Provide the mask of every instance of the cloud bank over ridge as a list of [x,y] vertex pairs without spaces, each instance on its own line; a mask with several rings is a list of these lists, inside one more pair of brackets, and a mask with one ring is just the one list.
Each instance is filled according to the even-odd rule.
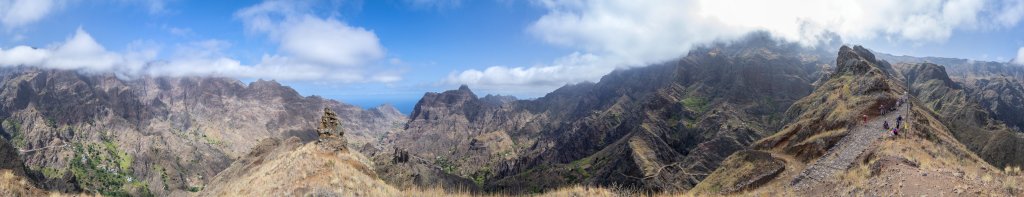
[[538,0],[533,2],[548,11],[525,30],[547,43],[572,49],[577,51],[549,64],[526,66],[495,66],[480,70],[472,69],[451,73],[443,82],[453,84],[464,84],[495,90],[528,85],[539,87],[534,92],[547,92],[565,84],[596,80],[614,69],[638,66],[667,61],[685,55],[694,45],[712,42],[733,40],[754,31],[766,31],[779,38],[809,46],[827,41],[835,34],[848,41],[883,39],[917,43],[946,41],[957,31],[985,31],[1010,28],[1019,24],[1024,13],[1024,1],[1006,0],[922,0],[900,1],[876,0],[854,1],[811,1],[791,0],[769,1],[745,0],[661,0],[641,1],[619,0],[597,1],[559,0]]

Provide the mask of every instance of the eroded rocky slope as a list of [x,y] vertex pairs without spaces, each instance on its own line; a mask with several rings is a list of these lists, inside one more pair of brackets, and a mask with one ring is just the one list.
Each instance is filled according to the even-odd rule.
[[[869,51],[859,47],[842,47],[836,60],[837,70],[812,93],[794,104],[787,114],[799,117],[775,134],[753,144],[756,153],[734,154],[725,160],[729,165],[716,170],[690,193],[701,195],[717,195],[743,193],[748,195],[801,196],[828,194],[849,196],[908,195],[940,196],[945,195],[1019,195],[1020,187],[998,183],[1021,181],[1020,177],[1015,177],[997,170],[972,152],[955,138],[953,133],[933,111],[925,107],[922,101],[908,94],[908,104],[898,105],[894,104],[907,89],[898,75],[881,67],[885,62],[873,58]],[[897,116],[906,118],[905,125],[897,137],[882,127],[882,122],[888,121],[891,125]],[[784,162],[784,169],[751,168],[747,166],[767,163]],[[936,76],[937,72],[905,76],[910,80],[926,76]],[[752,177],[757,179],[751,180],[737,179],[734,177]],[[882,113],[878,106],[884,106],[889,112]],[[947,83],[940,79],[932,83]],[[869,116],[865,122],[863,115]]]
[[4,68],[0,77],[0,134],[14,144],[26,165],[34,171],[40,172],[52,182],[84,186],[83,190],[105,194],[129,193],[134,194],[152,193],[162,195],[201,190],[216,173],[225,168],[235,159],[243,155],[262,138],[295,136],[305,140],[313,140],[316,135],[314,122],[324,107],[334,109],[348,130],[350,142],[355,146],[376,142],[387,133],[396,129],[406,119],[391,106],[383,106],[368,110],[315,96],[303,97],[290,88],[273,81],[261,80],[246,84],[234,79],[210,77],[121,79],[110,74],[86,74],[74,71],[47,70],[31,68]]
[[913,65],[924,64],[941,65],[949,80],[956,82],[957,89],[963,89],[969,99],[988,113],[990,117],[1003,122],[1011,129],[1020,133],[1020,128],[1024,128],[1024,67],[1007,63],[949,58],[927,57],[894,56],[881,53],[880,57],[897,63],[906,64],[903,68],[913,68]]
[[[1015,107],[1002,104],[1003,100],[1011,100],[1020,99],[1020,84],[1013,79],[1005,77],[998,77],[976,80],[974,85],[965,85],[959,82],[954,82],[945,71],[947,67],[930,63],[917,63],[913,64],[901,64],[897,66],[911,85],[911,93],[922,101],[923,106],[937,113],[944,123],[958,140],[987,161],[992,164],[999,167],[1008,166],[1019,166],[1024,164],[1024,135],[1012,126],[1008,126],[1006,121],[1013,122],[1017,117],[1007,118],[994,114],[1012,114],[1017,112],[1004,112],[1000,110],[1016,110]],[[985,103],[995,107],[984,107]],[[983,85],[979,83],[992,83]]]
[[[820,69],[827,66],[832,54],[824,51],[805,49],[795,44],[775,42],[766,35],[755,35],[742,42],[710,45],[696,49],[681,59],[642,68],[616,71],[602,78],[600,82],[568,85],[539,98],[531,100],[515,100],[495,96],[479,97],[466,87],[440,93],[427,93],[417,105],[405,130],[388,139],[399,152],[407,151],[409,155],[425,161],[421,162],[444,173],[468,179],[487,190],[526,192],[577,184],[609,186],[613,185],[659,191],[679,191],[689,189],[717,167],[724,158],[733,152],[746,149],[749,144],[773,131],[785,121],[783,113],[793,102],[809,93]],[[391,182],[413,182],[407,180],[427,177],[439,177],[410,173],[395,173],[403,176],[393,177],[381,173],[383,178]],[[393,160],[390,154],[377,155],[375,161]],[[384,166],[377,171],[395,170]]]

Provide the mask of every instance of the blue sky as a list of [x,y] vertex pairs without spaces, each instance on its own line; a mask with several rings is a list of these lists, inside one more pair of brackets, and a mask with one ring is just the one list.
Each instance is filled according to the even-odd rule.
[[[366,107],[392,102],[407,113],[423,93],[441,91],[468,84],[479,94],[509,94],[525,98],[538,97],[564,84],[596,80],[611,70],[642,66],[681,56],[694,45],[712,41],[734,39],[750,31],[769,31],[781,39],[813,44],[824,31],[838,34],[848,43],[862,44],[877,51],[906,55],[952,57],[1005,62],[1024,54],[1024,27],[1020,26],[1024,5],[1021,1],[986,0],[906,1],[838,1],[652,0],[648,1],[494,0],[264,1],[118,0],[104,1],[46,0],[0,0],[0,66],[27,65],[61,69],[76,69],[123,73],[129,77],[145,75],[185,76],[196,75],[218,75],[238,78],[246,82],[260,78],[278,80],[305,95],[318,95]],[[66,62],[89,62],[81,66]]]

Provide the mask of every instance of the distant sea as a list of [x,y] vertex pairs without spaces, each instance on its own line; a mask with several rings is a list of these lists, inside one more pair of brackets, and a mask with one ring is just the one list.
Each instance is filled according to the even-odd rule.
[[341,102],[350,104],[358,106],[364,108],[371,108],[379,106],[385,104],[391,104],[401,112],[407,116],[411,114],[416,104],[420,98],[403,98],[381,99],[345,99],[343,98],[335,99]]

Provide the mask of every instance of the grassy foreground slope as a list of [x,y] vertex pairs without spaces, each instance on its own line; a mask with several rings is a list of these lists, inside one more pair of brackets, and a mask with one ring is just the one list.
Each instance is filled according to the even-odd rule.
[[[303,143],[295,137],[284,140],[269,138],[263,140],[247,155],[213,178],[212,184],[200,192],[198,196],[372,196],[471,196],[476,195],[456,189],[432,188],[412,188],[403,190],[397,189],[378,178],[367,158],[358,152],[346,150],[336,151],[324,149],[314,143]],[[576,187],[556,190],[542,195],[557,196],[614,196],[615,194],[606,189]],[[489,196],[502,196],[502,194],[485,194]]]
[[[755,150],[733,154],[716,170],[689,192],[698,195],[742,195],[799,196],[822,194],[849,196],[926,195],[932,196],[953,195],[984,195],[1007,196],[1021,195],[1020,173],[1009,173],[998,169],[981,159],[953,137],[950,131],[931,110],[920,107],[920,101],[911,97],[911,105],[894,112],[909,117],[907,130],[895,138],[875,124],[887,120],[891,123],[893,114],[880,114],[878,106],[892,106],[905,90],[896,79],[887,62],[876,60],[868,50],[858,46],[852,48],[843,46],[840,50],[836,71],[810,95],[797,102],[786,114],[798,117],[777,133],[753,144]],[[868,124],[862,123],[861,115],[869,116]],[[782,163],[781,167],[765,164]],[[735,177],[750,177],[741,180]]]

